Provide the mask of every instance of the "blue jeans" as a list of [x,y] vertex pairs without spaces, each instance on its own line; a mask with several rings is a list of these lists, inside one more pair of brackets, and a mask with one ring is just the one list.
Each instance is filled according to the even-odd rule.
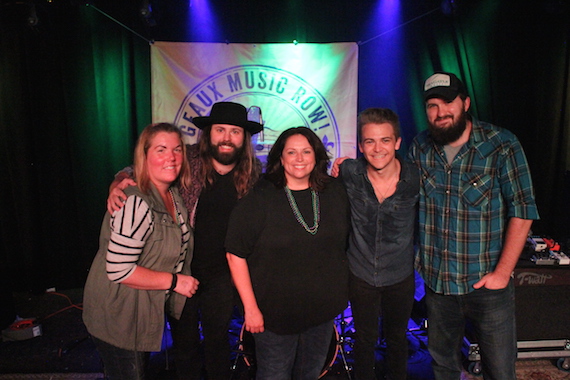
[[329,347],[334,331],[334,324],[332,320],[308,329],[299,334],[281,335],[266,330],[262,333],[253,334],[255,343],[256,361],[257,365],[256,380],[317,380],[324,368]]
[[393,285],[381,287],[374,287],[351,273],[350,278],[350,299],[356,334],[354,349],[354,379],[359,380],[368,380],[375,379],[375,350],[379,335],[378,319],[382,314],[382,321],[383,333],[386,339],[387,349],[387,355],[388,379],[395,380],[406,380],[407,376],[408,352],[409,343],[407,337],[408,323],[414,303],[415,278],[413,274],[401,282]]
[[145,369],[147,365],[150,354],[149,352],[141,352],[122,349],[96,338],[92,336],[92,339],[103,362],[104,368],[105,379],[110,380],[145,380]]
[[481,355],[482,373],[485,380],[516,380],[515,367],[517,355],[514,292],[514,285],[512,278],[507,287],[499,290],[479,289],[465,295],[455,296],[437,294],[426,288],[426,301],[428,320],[428,347],[433,360],[433,368],[436,380],[460,380],[462,365],[460,350],[465,330],[465,324],[467,320],[472,324]]

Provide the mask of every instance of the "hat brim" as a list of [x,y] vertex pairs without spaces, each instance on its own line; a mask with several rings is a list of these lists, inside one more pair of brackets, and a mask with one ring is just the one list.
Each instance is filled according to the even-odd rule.
[[199,129],[203,129],[214,124],[224,124],[235,125],[240,127],[252,134],[260,133],[263,129],[263,124],[258,123],[250,121],[244,121],[230,120],[226,118],[217,118],[215,117],[206,116],[202,117],[194,117],[191,122],[199,128]]

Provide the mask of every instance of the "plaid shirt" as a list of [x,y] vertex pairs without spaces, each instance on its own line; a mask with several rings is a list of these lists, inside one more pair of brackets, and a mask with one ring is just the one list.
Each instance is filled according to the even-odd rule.
[[473,286],[481,277],[495,269],[500,256],[507,222],[509,218],[538,219],[538,213],[534,198],[531,177],[524,152],[516,136],[508,131],[473,118],[473,127],[469,141],[460,150],[452,163],[448,164],[443,148],[433,143],[427,131],[420,133],[414,140],[407,156],[419,166],[421,183],[419,207],[420,252],[416,258],[416,266],[428,287],[437,293],[456,295],[466,294],[473,290]]

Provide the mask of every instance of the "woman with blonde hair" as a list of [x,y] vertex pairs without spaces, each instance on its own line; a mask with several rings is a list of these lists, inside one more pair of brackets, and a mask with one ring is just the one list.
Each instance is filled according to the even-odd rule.
[[124,189],[127,196],[124,207],[112,214],[107,213],[102,224],[99,249],[91,267],[85,287],[83,319],[102,359],[107,379],[144,379],[149,352],[160,351],[165,320],[165,311],[177,318],[181,315],[185,300],[197,291],[198,281],[189,274],[193,243],[193,234],[187,223],[188,213],[180,197],[176,184],[187,188],[190,180],[184,145],[180,131],[176,126],[166,123],[158,123],[147,126],[139,137],[134,156],[134,168],[137,185]]

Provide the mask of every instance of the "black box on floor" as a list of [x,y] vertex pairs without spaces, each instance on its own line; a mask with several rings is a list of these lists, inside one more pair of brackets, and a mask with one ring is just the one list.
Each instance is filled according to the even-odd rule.
[[570,266],[537,266],[519,264],[515,270],[515,294],[517,337],[517,341],[555,339],[570,338]]

